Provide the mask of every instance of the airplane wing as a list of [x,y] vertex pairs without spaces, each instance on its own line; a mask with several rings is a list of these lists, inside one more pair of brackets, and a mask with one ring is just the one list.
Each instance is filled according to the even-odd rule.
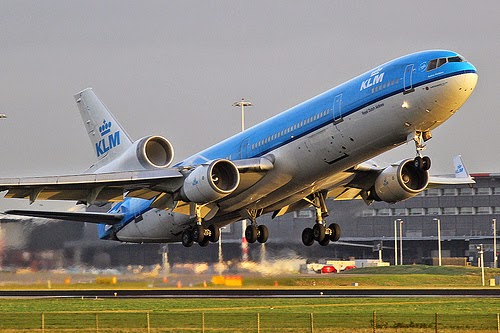
[[6,210],[5,214],[13,215],[26,216],[51,219],[56,219],[80,222],[95,223],[102,224],[100,223],[105,223],[110,225],[120,223],[125,215],[123,214],[104,213],[92,212],[68,212],[48,211],[26,210]]
[[[0,191],[7,191],[5,198],[16,198],[29,199],[31,204],[36,200],[59,200],[78,201],[87,204],[122,201],[125,193],[127,197],[135,197],[149,200],[162,194],[166,194],[169,198],[162,197],[164,203],[168,201],[173,203],[172,195],[182,187],[185,179],[195,167],[184,166],[177,168],[160,169],[150,170],[102,173],[41,177],[11,178],[0,179]],[[254,158],[234,162],[240,173],[240,185],[237,190],[242,191],[259,181],[268,170],[272,169],[273,165],[267,158]]]
[[[385,169],[371,161],[367,161],[358,165],[350,170],[348,171],[355,175],[353,179],[346,184],[333,188],[328,191],[328,197],[332,197],[336,200],[342,200],[365,199],[363,197],[367,191],[372,187],[376,178]],[[430,175],[427,187],[434,187],[440,185],[471,185],[475,183],[474,179],[470,175],[467,170],[461,156],[457,155],[453,159],[455,174],[437,175]]]

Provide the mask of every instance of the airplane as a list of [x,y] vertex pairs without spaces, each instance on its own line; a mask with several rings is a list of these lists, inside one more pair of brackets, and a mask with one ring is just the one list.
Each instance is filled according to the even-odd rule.
[[[75,98],[98,161],[82,174],[40,177],[0,179],[0,191],[7,191],[5,197],[29,199],[31,204],[36,200],[73,200],[80,204],[95,205],[113,204],[108,213],[8,210],[10,214],[97,223],[99,238],[124,242],[181,242],[187,248],[197,243],[202,247],[219,240],[221,227],[247,218],[251,222],[245,230],[246,241],[265,243],[269,236],[267,226],[257,224],[257,218],[268,213],[274,217],[314,206],[316,221],[313,226],[304,229],[301,236],[304,245],[310,246],[317,242],[323,246],[340,239],[341,229],[338,223],[327,224],[328,210],[324,201],[328,198],[339,200],[363,199],[368,205],[375,201],[394,203],[414,197],[430,186],[438,184],[474,184],[460,157],[454,159],[455,175],[430,176],[431,159],[423,153],[432,131],[457,112],[473,92],[478,78],[476,68],[457,52],[443,50],[428,50],[407,55],[385,63],[187,158],[172,166],[174,151],[172,144],[164,137],[152,135],[134,141],[90,88],[76,94]],[[415,143],[416,155],[382,168],[370,160],[384,152],[409,142]]]

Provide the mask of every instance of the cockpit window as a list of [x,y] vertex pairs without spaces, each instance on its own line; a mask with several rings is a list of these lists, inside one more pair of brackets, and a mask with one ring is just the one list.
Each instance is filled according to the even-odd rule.
[[464,59],[458,56],[454,56],[456,57],[450,57],[448,58],[448,62],[464,62]]
[[426,70],[429,71],[433,70],[440,67],[448,62],[463,62],[467,61],[463,58],[459,56],[453,56],[453,57],[434,59],[430,61],[429,62],[429,63]]
[[430,61],[427,67],[427,71],[433,70],[433,69],[437,68],[437,59],[434,59]]

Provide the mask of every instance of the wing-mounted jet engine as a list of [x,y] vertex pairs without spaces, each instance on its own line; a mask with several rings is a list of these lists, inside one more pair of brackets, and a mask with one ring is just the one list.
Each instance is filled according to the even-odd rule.
[[399,164],[393,164],[384,169],[376,178],[374,184],[369,193],[368,199],[379,201],[384,201],[390,203],[394,203],[408,199],[415,196],[424,190],[427,186],[429,182],[429,171],[418,167],[413,159],[402,160]]
[[185,201],[200,204],[206,204],[221,199],[230,194],[238,187],[240,180],[240,175],[238,169],[231,161],[223,159],[219,159],[198,166],[186,177],[180,192],[181,198]]

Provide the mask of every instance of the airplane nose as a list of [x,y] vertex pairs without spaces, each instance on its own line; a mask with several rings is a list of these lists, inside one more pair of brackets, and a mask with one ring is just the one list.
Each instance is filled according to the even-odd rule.
[[468,92],[471,93],[475,88],[477,84],[478,77],[477,73],[473,72],[475,73],[466,73],[460,76],[461,79],[457,82],[459,86],[459,90],[464,92]]

